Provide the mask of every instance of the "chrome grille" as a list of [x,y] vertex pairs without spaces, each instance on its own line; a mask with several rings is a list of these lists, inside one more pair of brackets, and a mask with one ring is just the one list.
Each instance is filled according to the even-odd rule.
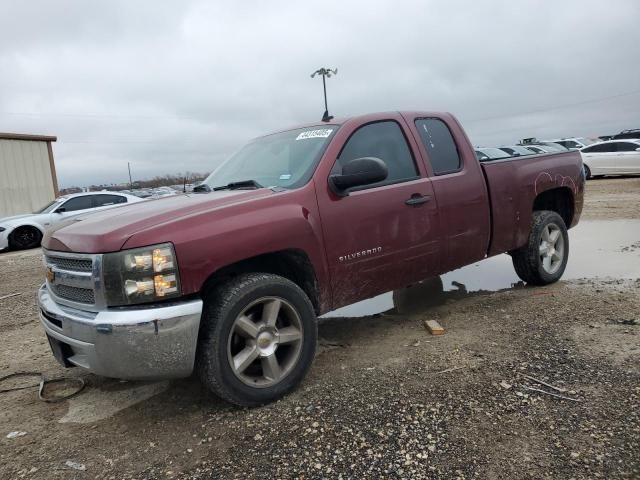
[[70,271],[83,272],[92,272],[93,263],[91,259],[80,259],[65,257],[60,257],[47,255],[45,258],[46,263],[49,265],[58,267],[58,268]]
[[97,311],[104,307],[104,297],[102,291],[102,254],[91,254],[51,251],[43,249],[47,280],[46,285],[51,294],[60,304],[86,311]]
[[86,304],[94,304],[95,302],[94,290],[89,289],[74,287],[62,284],[54,284],[49,286],[57,296],[70,301]]

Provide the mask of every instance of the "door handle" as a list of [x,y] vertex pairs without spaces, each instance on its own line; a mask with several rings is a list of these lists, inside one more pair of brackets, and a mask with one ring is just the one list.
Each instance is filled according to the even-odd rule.
[[418,206],[422,204],[424,204],[430,201],[432,197],[428,195],[424,196],[420,194],[413,194],[410,198],[405,201],[405,204],[409,206]]

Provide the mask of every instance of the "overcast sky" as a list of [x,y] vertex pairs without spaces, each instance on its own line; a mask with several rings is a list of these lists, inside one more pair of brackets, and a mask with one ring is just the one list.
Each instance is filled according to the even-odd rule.
[[476,145],[507,144],[527,136],[550,137],[611,134],[626,128],[640,128],[640,0],[580,1],[408,1],[238,2],[184,1],[4,1],[0,18],[0,131],[58,135],[54,150],[60,186],[127,181],[127,161],[131,162],[134,179],[187,171],[207,172],[251,137],[299,123],[319,120],[323,112],[321,80],[308,77],[317,67],[338,67],[339,74],[328,81],[329,107],[336,117],[378,111],[408,109],[447,110],[458,116]]

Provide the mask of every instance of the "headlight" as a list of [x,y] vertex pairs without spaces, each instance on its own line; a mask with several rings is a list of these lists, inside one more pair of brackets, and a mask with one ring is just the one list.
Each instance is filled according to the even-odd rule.
[[176,297],[181,294],[177,262],[172,244],[161,244],[152,246],[105,254],[103,258],[103,268],[105,291],[108,306],[115,306],[146,303]]

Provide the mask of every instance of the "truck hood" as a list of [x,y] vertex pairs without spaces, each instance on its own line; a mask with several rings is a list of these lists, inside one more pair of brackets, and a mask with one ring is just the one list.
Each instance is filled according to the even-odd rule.
[[229,190],[197,194],[181,194],[122,206],[90,214],[80,215],[62,223],[47,231],[42,242],[43,247],[51,250],[84,253],[103,253],[117,251],[135,234],[158,225],[177,222],[184,218],[217,209],[271,195],[273,191],[266,188],[255,190]]

